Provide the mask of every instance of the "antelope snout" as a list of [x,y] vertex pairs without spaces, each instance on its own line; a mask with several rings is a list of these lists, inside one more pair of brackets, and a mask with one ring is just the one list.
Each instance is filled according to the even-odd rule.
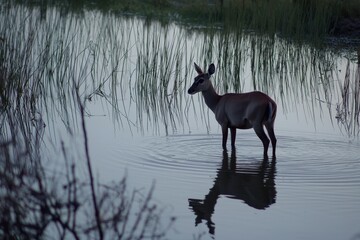
[[196,91],[192,88],[194,87],[190,87],[188,90],[188,94],[192,95],[196,93]]

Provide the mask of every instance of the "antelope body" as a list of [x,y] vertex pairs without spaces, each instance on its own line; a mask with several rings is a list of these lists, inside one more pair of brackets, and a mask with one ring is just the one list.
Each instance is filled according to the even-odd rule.
[[269,139],[265,133],[263,126],[265,126],[272,143],[273,153],[274,158],[276,155],[276,143],[277,141],[274,132],[274,123],[276,115],[277,105],[269,96],[261,92],[257,91],[245,93],[229,93],[222,95],[217,94],[210,80],[210,76],[215,73],[215,65],[211,64],[208,69],[208,73],[204,73],[200,67],[194,62],[198,75],[194,80],[192,86],[188,89],[188,93],[192,95],[198,92],[202,92],[206,105],[214,112],[217,122],[221,125],[223,138],[222,139],[222,146],[225,151],[228,135],[228,128],[231,132],[231,146],[235,148],[236,129],[248,129],[253,128],[255,132],[262,142],[264,147],[264,155],[266,158],[269,144]]

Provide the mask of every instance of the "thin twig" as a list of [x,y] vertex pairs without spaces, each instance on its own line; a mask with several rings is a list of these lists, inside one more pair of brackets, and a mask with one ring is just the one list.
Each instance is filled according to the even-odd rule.
[[87,133],[85,124],[84,111],[84,107],[81,101],[78,90],[78,87],[75,87],[75,91],[78,103],[80,110],[81,120],[84,137],[85,152],[86,156],[88,170],[90,181],[91,192],[92,198],[95,214],[96,222],[99,234],[99,238],[100,240],[104,239],[104,234],[102,229],[100,216],[99,209],[97,203],[94,184],[94,179],[92,171],[90,156],[89,154],[88,141]]

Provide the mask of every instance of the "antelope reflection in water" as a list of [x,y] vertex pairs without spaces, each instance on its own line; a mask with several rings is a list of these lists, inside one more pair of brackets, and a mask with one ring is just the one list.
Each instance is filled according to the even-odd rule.
[[267,157],[257,164],[245,165],[236,165],[236,151],[233,147],[231,154],[230,161],[226,150],[223,151],[223,155],[222,166],[218,170],[213,186],[203,200],[199,199],[188,199],[190,208],[196,215],[195,222],[195,227],[205,219],[210,234],[214,234],[215,230],[215,225],[211,219],[215,206],[220,195],[224,195],[229,198],[241,200],[251,207],[258,209],[265,209],[275,202],[276,198],[275,178],[276,172],[276,161],[274,157],[270,163]]

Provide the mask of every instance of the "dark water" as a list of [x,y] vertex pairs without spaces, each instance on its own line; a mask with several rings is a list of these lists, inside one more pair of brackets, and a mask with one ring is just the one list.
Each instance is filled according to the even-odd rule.
[[[140,19],[116,17],[95,12],[87,12],[80,16],[64,17],[55,9],[48,9],[46,18],[38,22],[25,22],[38,27],[32,60],[38,59],[47,40],[40,37],[51,29],[49,50],[54,52],[40,81],[47,87],[38,105],[46,126],[41,149],[48,162],[46,170],[60,169],[63,164],[57,160],[61,140],[81,171],[86,169],[82,150],[83,142],[73,89],[80,87],[82,98],[86,99],[85,117],[90,153],[97,181],[106,182],[117,181],[127,176],[129,187],[145,191],[155,184],[153,199],[164,212],[164,222],[171,216],[177,217],[175,224],[166,237],[170,239],[241,239],[358,239],[360,235],[360,143],[357,136],[358,124],[351,113],[357,102],[359,72],[353,51],[341,54],[332,49],[293,44],[283,39],[271,39],[253,34],[227,35],[215,33],[193,32],[185,27],[172,24],[164,27],[158,22],[146,22]],[[193,61],[203,65],[214,62],[217,67],[213,82],[219,92],[263,90],[276,100],[279,107],[274,129],[278,139],[277,159],[263,160],[261,143],[252,130],[238,131],[235,151],[223,152],[221,145],[221,131],[212,114],[204,104],[201,96],[190,96],[185,93],[195,76]],[[23,14],[37,18],[37,10],[14,9],[19,22]],[[14,31],[14,35],[27,33]]]

